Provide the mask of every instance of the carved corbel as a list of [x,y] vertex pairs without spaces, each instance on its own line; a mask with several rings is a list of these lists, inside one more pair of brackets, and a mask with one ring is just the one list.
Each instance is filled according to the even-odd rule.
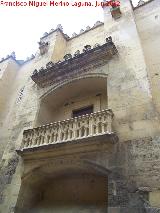
[[87,52],[91,50],[91,45],[88,45],[84,46],[83,52]]

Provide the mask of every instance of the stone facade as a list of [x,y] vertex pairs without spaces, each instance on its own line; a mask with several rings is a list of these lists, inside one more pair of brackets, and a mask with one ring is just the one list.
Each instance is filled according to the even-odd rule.
[[[24,62],[16,60],[14,54],[0,61],[0,213],[45,212],[45,213],[54,212],[58,213],[81,212],[136,213],[159,212],[160,204],[160,95],[160,72],[159,68],[160,28],[160,5],[159,0],[152,0],[133,9],[130,0],[121,0],[121,5],[113,11],[108,7],[103,7],[104,15],[104,23],[98,22],[92,27],[88,27],[79,34],[75,34],[70,38],[64,33],[61,25],[47,33],[40,40],[37,54]],[[94,110],[90,113],[75,117],[73,112],[80,113],[88,108]]]

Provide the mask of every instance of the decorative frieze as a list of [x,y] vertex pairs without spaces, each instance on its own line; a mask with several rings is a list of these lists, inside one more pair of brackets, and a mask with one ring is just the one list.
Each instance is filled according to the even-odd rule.
[[79,139],[89,138],[102,135],[109,135],[113,134],[112,129],[112,124],[113,114],[111,110],[107,109],[102,111],[101,111],[69,119],[52,123],[50,124],[35,128],[27,130],[24,131],[23,136],[23,140],[21,148],[22,152],[25,149],[37,147],[42,146],[46,146],[50,144],[55,144],[70,141],[75,141]]
[[81,53],[78,49],[73,56],[69,53],[65,55],[63,61],[59,61],[55,63],[49,62],[50,64],[49,67],[47,62],[46,68],[43,68],[39,70],[35,70],[32,75],[31,77],[32,79],[38,86],[43,87],[48,86],[58,81],[58,82],[69,77],[70,74],[76,73],[76,75],[89,70],[91,68],[101,66],[106,63],[118,52],[113,42],[111,37],[110,37],[106,39],[106,43],[102,45],[96,44],[93,48],[89,45],[87,45],[83,48],[83,52]]

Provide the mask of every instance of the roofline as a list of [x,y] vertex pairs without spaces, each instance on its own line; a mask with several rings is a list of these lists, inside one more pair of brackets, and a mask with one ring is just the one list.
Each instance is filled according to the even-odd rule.
[[65,38],[66,39],[68,40],[63,32],[60,28],[58,28],[54,30],[48,33],[48,34],[41,37],[40,40],[45,38],[52,34],[53,33],[57,31],[60,31]]
[[19,60],[17,60],[11,55],[1,60],[0,63],[1,63],[9,59],[11,59],[15,61],[18,65],[20,65],[22,64],[17,61]]
[[[87,30],[84,30],[84,32],[80,33],[73,37],[69,37],[67,38],[66,34],[64,34],[64,32],[59,28],[56,29],[50,32],[46,35],[43,36],[39,39],[41,40],[47,37],[53,33],[56,32],[60,32],[66,40],[69,40],[68,41],[80,36],[83,34],[84,34],[90,31],[95,29],[96,28],[101,26],[104,25],[104,22],[99,23],[98,25],[94,26]],[[16,60],[12,55],[9,55],[9,56],[1,60],[0,59],[0,63],[1,63],[9,59],[11,59],[15,61],[18,65],[22,65],[34,59],[36,57],[31,58],[25,61],[23,59],[21,63],[20,60]]]
[[80,33],[75,36],[68,39],[69,40],[71,40],[82,35],[83,34],[84,34],[90,31],[95,29],[96,28],[101,26],[104,25],[104,22],[101,23],[96,26],[94,26],[88,30],[83,31],[85,32]]
[[148,1],[147,1],[143,4],[138,6],[138,5],[135,7],[133,7],[133,10],[137,9],[146,5],[152,2],[153,1],[155,0],[150,0]]
[[48,33],[48,34],[41,37],[40,40],[46,38],[47,37],[53,33],[57,31],[60,31],[66,40],[70,40],[82,35],[82,34],[87,33],[87,32],[96,28],[100,26],[104,25],[104,22],[102,22],[96,26],[94,26],[87,30],[83,30],[85,31],[76,35],[77,36],[67,38],[65,33],[59,28],[56,29]]

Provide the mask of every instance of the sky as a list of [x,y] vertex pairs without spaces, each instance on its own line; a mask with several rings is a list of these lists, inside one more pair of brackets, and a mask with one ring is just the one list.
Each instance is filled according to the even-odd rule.
[[[62,24],[64,33],[67,33],[70,37],[73,32],[79,33],[80,29],[84,29],[88,26],[92,27],[96,21],[103,21],[103,11],[101,7],[55,7],[5,7],[1,5],[0,6],[0,58],[5,57],[10,54],[14,51],[16,52],[16,58],[24,60],[36,52],[38,48],[38,42],[45,32],[49,32],[50,30],[56,28],[57,24]],[[137,4],[138,0],[132,0],[134,4]],[[10,0],[8,1],[14,1]]]

